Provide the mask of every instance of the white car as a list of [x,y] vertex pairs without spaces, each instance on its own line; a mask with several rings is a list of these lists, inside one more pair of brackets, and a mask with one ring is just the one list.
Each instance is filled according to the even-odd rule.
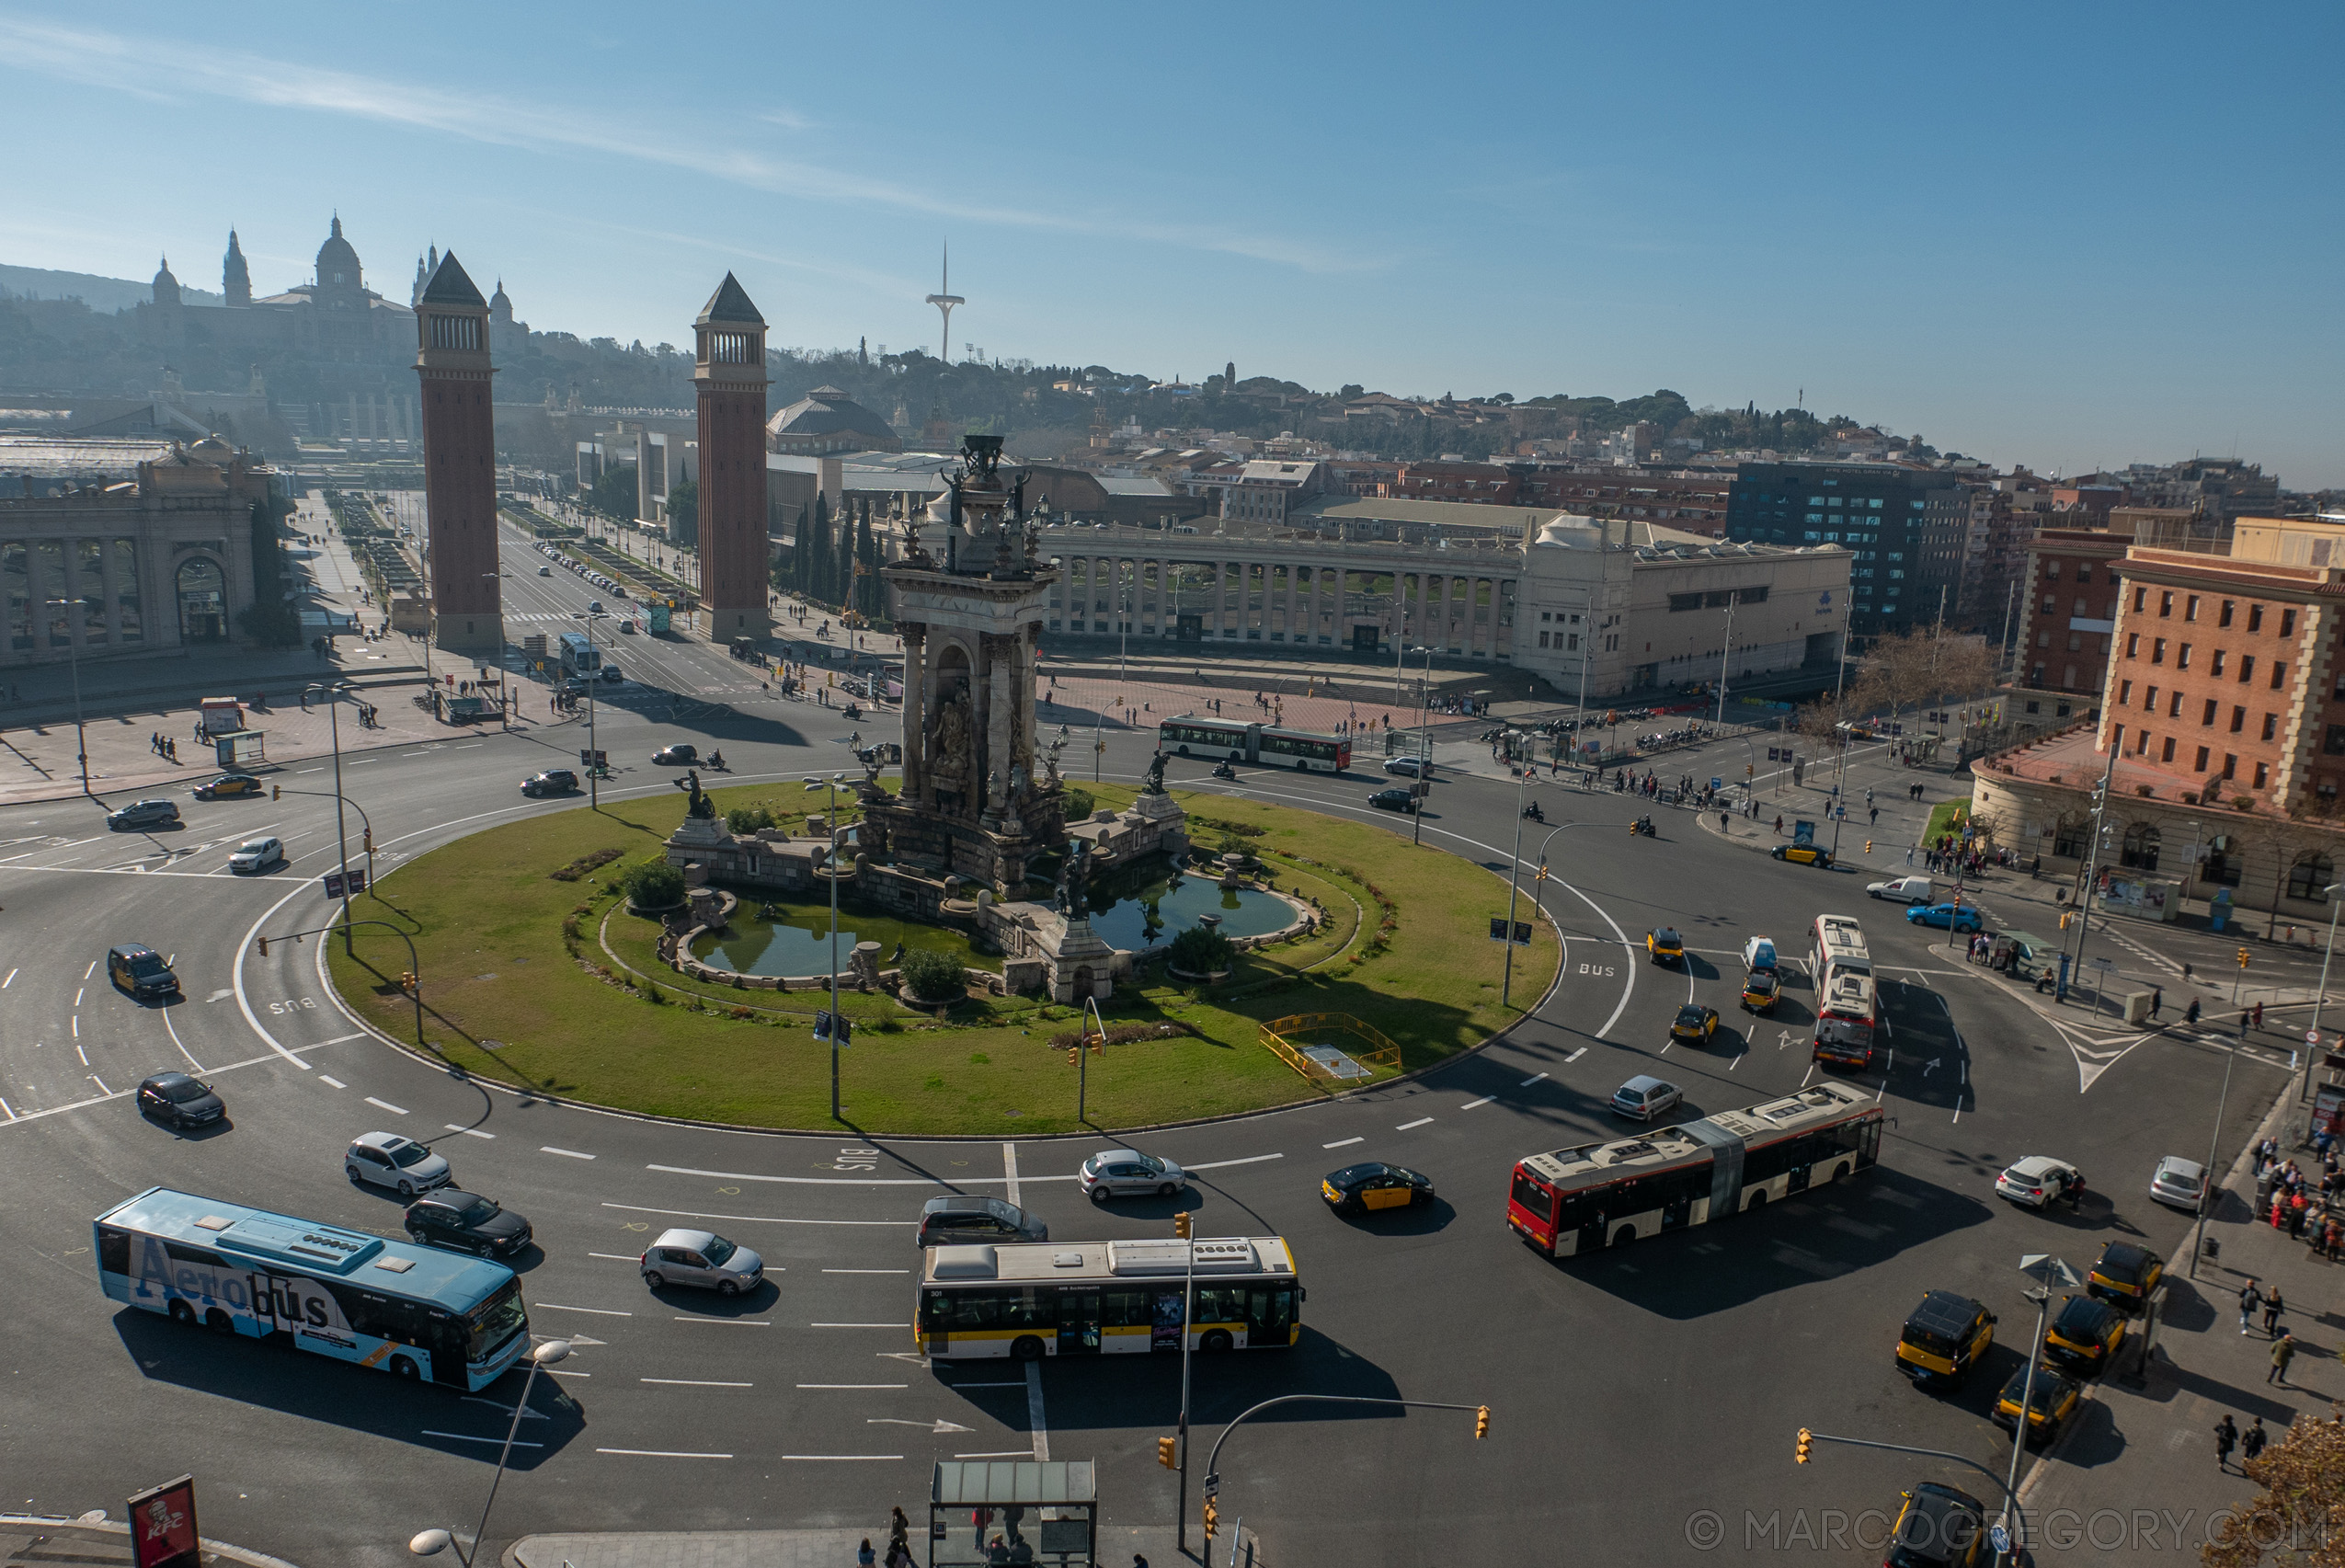
[[1418,758],[1411,756],[1396,756],[1387,761],[1383,765],[1384,771],[1390,773],[1402,776],[1418,777],[1424,772],[1423,761]]
[[762,1261],[759,1254],[710,1231],[673,1227],[664,1232],[640,1257],[639,1264],[646,1285],[656,1291],[671,1283],[715,1289],[720,1296],[732,1297],[755,1288],[762,1281]]
[[353,1140],[346,1153],[346,1174],[353,1185],[371,1184],[395,1189],[405,1199],[452,1184],[452,1173],[448,1162],[426,1146],[398,1135],[377,1131],[364,1134]]
[[1619,1088],[1611,1098],[1611,1108],[1618,1114],[1649,1122],[1682,1104],[1683,1094],[1680,1087],[1649,1075],[1638,1075]]
[[2149,1192],[2155,1200],[2189,1212],[2197,1213],[2205,1193],[2205,1168],[2201,1163],[2178,1156],[2167,1156],[2161,1160],[2153,1175]]
[[2074,1207],[2079,1202],[2086,1180],[2073,1165],[2043,1156],[2030,1156],[2014,1162],[1996,1176],[1995,1188],[1999,1196],[2022,1206],[2042,1209],[2055,1201],[2065,1201]]
[[1115,1196],[1136,1195],[1174,1196],[1187,1182],[1180,1166],[1161,1158],[1128,1149],[1112,1149],[1097,1152],[1083,1162],[1079,1176],[1079,1187],[1097,1203]]
[[283,862],[286,858],[282,841],[272,836],[245,841],[229,856],[228,866],[232,873],[244,874],[259,873]]

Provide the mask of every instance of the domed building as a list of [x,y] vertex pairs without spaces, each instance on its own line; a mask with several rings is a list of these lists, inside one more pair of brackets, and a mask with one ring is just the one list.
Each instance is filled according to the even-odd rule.
[[767,423],[767,450],[777,454],[826,455],[860,452],[900,452],[903,443],[885,419],[850,398],[842,390],[826,385],[817,388],[773,416]]

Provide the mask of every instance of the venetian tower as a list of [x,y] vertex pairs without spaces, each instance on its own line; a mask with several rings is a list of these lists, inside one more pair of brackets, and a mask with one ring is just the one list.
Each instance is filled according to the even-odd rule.
[[435,647],[498,659],[503,647],[498,536],[497,476],[486,303],[451,252],[440,258],[418,303],[421,424],[428,527],[427,566],[433,597]]
[[768,377],[765,366],[765,321],[729,271],[694,323],[698,427],[699,546],[702,564],[702,592],[711,639],[763,638],[770,634],[765,428]]

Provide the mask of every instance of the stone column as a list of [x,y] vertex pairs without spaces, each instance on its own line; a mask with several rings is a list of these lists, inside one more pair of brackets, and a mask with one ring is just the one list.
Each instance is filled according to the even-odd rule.
[[926,662],[926,624],[908,622],[898,627],[904,645],[905,682],[901,715],[904,761],[901,795],[907,801],[928,799],[924,726],[930,676]]
[[989,809],[999,814],[1008,798],[1008,772],[1012,760],[1012,729],[1017,662],[1012,650],[1016,639],[988,637],[982,643],[988,667],[989,704],[986,766],[988,773],[986,783]]

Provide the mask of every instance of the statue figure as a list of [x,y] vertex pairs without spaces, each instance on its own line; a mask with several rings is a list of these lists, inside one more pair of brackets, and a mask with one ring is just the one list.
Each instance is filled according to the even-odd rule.
[[1161,750],[1152,759],[1145,776],[1141,791],[1142,795],[1161,795],[1166,794],[1164,780],[1167,759]]
[[1009,772],[1009,799],[1013,802],[1024,798],[1028,788],[1028,779],[1025,769],[1021,765],[1013,763]]
[[860,791],[866,795],[880,795],[879,774],[883,761],[883,749],[876,745],[855,754],[865,773]]
[[969,720],[965,696],[957,691],[940,704],[934,722],[929,757],[929,773],[937,783],[957,790],[966,788],[971,761]]
[[1088,841],[1077,839],[1071,841],[1062,870],[1059,889],[1060,911],[1070,921],[1088,916]]
[[1068,737],[1062,726],[1061,733],[1047,746],[1046,757],[1047,789],[1054,792],[1061,789],[1060,761],[1061,754],[1068,742]]
[[713,821],[715,813],[713,802],[702,789],[697,770],[688,770],[685,779],[680,785],[689,791],[688,818]]

